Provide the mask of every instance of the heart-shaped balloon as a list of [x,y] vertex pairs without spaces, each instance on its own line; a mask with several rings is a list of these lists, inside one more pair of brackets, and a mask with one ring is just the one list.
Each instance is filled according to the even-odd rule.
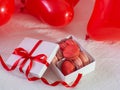
[[74,14],[73,8],[67,1],[63,0],[26,0],[25,3],[25,9],[26,9],[28,13],[32,14],[32,15],[37,17],[38,18],[42,21],[50,25],[55,26],[62,26],[66,25],[72,21]]
[[120,40],[120,0],[96,0],[93,12],[88,24],[87,30],[88,34],[91,38],[96,40],[111,41],[116,41]]

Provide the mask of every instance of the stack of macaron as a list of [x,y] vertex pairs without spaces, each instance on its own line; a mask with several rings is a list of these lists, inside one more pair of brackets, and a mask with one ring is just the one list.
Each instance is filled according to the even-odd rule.
[[59,43],[60,49],[57,54],[57,57],[58,61],[63,60],[63,61],[60,68],[62,73],[66,76],[66,75],[70,74],[70,73],[75,71],[81,68],[90,63],[90,61],[88,57],[85,52],[82,51],[76,41],[71,38],[63,40],[60,42]]

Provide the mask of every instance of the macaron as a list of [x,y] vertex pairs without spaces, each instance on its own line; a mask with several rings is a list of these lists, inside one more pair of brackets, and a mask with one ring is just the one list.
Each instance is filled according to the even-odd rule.
[[80,57],[75,57],[77,58],[74,58],[73,62],[77,70],[78,69],[79,69],[83,67],[83,63]]
[[74,45],[78,46],[78,45],[75,40],[74,40],[70,38],[71,39],[68,39],[64,42],[68,45]]
[[65,47],[63,51],[63,56],[66,58],[70,59],[71,58],[75,58],[73,57],[79,56],[80,52],[80,51],[79,47],[73,45],[69,45]]
[[90,61],[86,53],[82,51],[80,51],[79,57],[80,57],[82,61],[84,66],[89,64],[90,62]]
[[73,63],[69,60],[65,60],[65,62],[64,60],[61,66],[61,70],[64,76],[65,74],[65,76],[75,71],[76,68],[75,67]]

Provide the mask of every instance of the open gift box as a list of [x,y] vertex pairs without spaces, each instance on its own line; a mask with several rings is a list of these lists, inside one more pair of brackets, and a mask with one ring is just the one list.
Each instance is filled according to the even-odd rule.
[[79,73],[83,75],[83,76],[87,74],[95,69],[95,61],[90,54],[83,49],[75,37],[71,36],[68,37],[63,40],[70,39],[74,40],[77,44],[80,50],[85,53],[89,60],[89,62],[88,64],[83,66],[82,68],[78,69],[71,73],[67,75],[64,75],[61,71],[61,65],[64,60],[58,60],[57,55],[60,49],[59,41],[58,43],[56,43],[40,40],[29,38],[25,38],[18,46],[11,55],[6,62],[6,64],[12,67],[16,64],[16,62],[19,64],[15,65],[18,67],[20,71],[31,75],[36,77],[41,78],[45,72],[49,65],[49,63],[52,69],[56,74],[59,77],[64,81],[69,84],[70,83],[74,81],[77,77]]
[[58,60],[57,55],[56,56],[53,60],[51,64],[51,67],[52,69],[60,79],[68,83],[68,84],[74,81],[75,81],[76,77],[77,79],[78,74],[82,74],[82,76],[83,76],[93,71],[94,71],[95,67],[95,61],[93,57],[86,51],[84,50],[86,49],[83,49],[77,39],[73,36],[68,36],[68,37],[60,41],[60,42],[63,41],[67,40],[68,39],[73,39],[78,45],[81,51],[85,53],[89,60],[89,64],[85,65],[81,68],[74,71],[67,75],[64,75],[61,71],[61,65],[64,61],[64,57],[63,60]]

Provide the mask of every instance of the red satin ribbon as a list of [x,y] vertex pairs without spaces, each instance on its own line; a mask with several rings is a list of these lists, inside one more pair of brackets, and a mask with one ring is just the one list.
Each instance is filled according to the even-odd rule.
[[57,86],[58,84],[62,84],[64,86],[68,88],[69,87],[70,88],[74,88],[79,82],[82,76],[82,74],[78,74],[77,78],[76,79],[72,84],[73,85],[69,85],[64,81],[56,81],[52,83],[50,83],[46,80],[48,79],[46,79],[42,77],[43,78],[31,77],[31,78],[27,76],[29,75],[26,75],[27,79],[30,81],[43,80],[41,81],[47,85],[52,86]]
[[25,49],[21,48],[16,48],[13,53],[13,54],[21,56],[22,57],[17,60],[16,61],[10,68],[7,66],[1,56],[0,57],[0,61],[2,65],[4,68],[5,69],[8,71],[10,71],[14,70],[17,66],[20,60],[23,59],[24,59],[20,65],[19,69],[21,73],[22,72],[24,71],[22,69],[27,61],[28,60],[30,60],[30,64],[28,66],[25,74],[27,78],[29,81],[33,81],[40,80],[44,83],[51,86],[58,86],[56,85],[61,84],[66,87],[75,87],[79,82],[82,76],[82,74],[78,74],[77,78],[76,79],[73,83],[72,85],[68,85],[66,82],[62,81],[56,81],[52,83],[49,83],[46,79],[42,77],[43,78],[34,77],[30,77],[29,74],[33,64],[33,61],[37,61],[37,62],[45,64],[48,68],[49,64],[47,61],[47,56],[43,54],[40,54],[36,56],[31,56],[36,49],[40,44],[42,42],[40,39],[35,45],[32,50],[28,53]]

